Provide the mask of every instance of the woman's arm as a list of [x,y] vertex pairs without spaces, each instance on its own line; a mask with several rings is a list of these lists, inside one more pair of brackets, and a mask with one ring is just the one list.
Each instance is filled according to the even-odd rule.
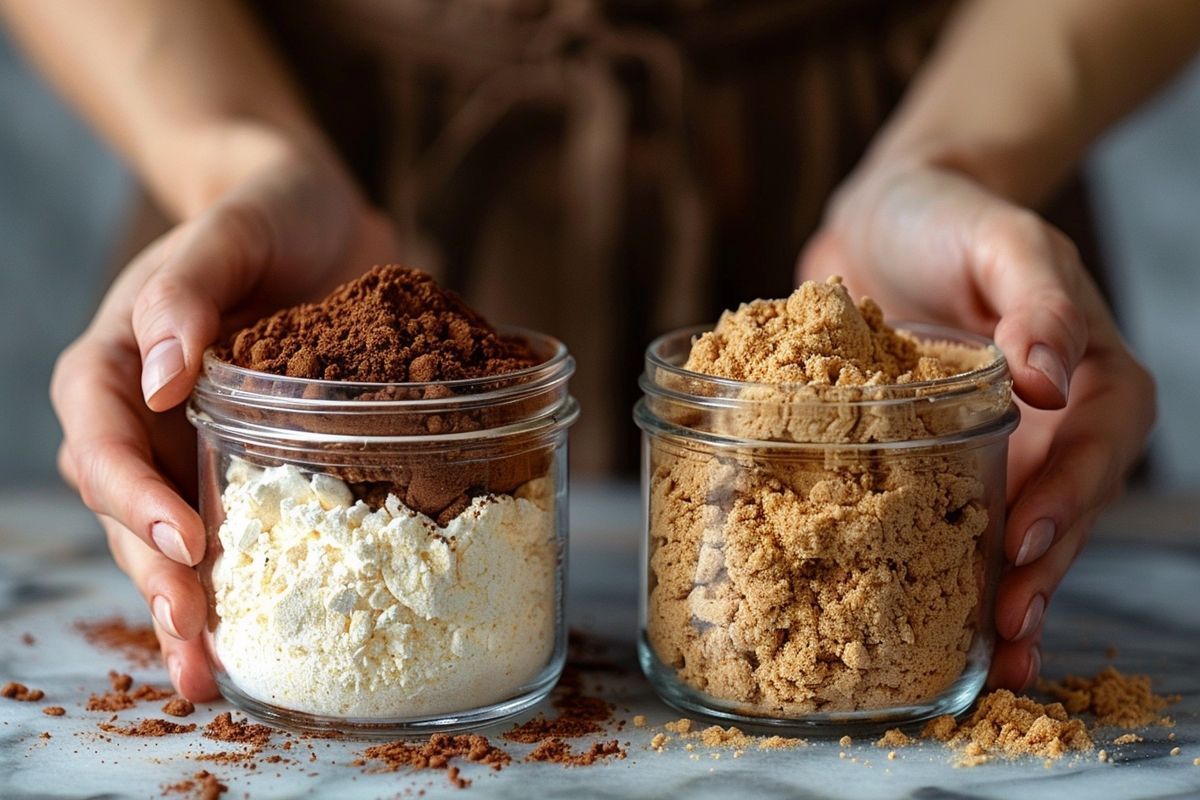
[[166,211],[178,220],[188,218],[207,208],[246,175],[292,150],[328,158],[326,143],[279,60],[245,9],[233,0],[87,0],[0,0],[0,11],[19,42],[62,93],[127,160]]
[[860,171],[893,164],[917,162],[953,168],[1018,204],[1036,207],[1074,167],[1098,135],[1163,84],[1195,54],[1200,43],[1200,1],[1183,0],[976,0],[965,5],[952,21],[903,102],[876,140]]

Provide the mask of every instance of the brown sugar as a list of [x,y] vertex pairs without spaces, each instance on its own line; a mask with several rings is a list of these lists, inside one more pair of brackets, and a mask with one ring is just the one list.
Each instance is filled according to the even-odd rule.
[[655,655],[685,684],[751,714],[790,715],[888,707],[935,697],[962,674],[980,619],[989,547],[1005,499],[982,480],[985,467],[975,451],[956,447],[892,461],[838,450],[837,445],[920,439],[960,431],[964,421],[939,409],[885,405],[878,411],[830,404],[785,402],[796,392],[811,401],[828,389],[855,391],[854,398],[889,398],[891,388],[961,374],[995,358],[988,350],[919,342],[890,329],[869,299],[856,306],[840,282],[806,283],[786,300],[756,301],[724,315],[714,330],[695,339],[685,369],[707,375],[747,382],[737,398],[772,401],[719,412],[703,423],[680,421],[744,439],[829,444],[825,453],[762,457],[753,448],[707,451],[656,441],[650,452],[650,586],[646,632]]
[[575,752],[568,743],[556,738],[550,738],[543,741],[527,755],[525,760],[531,762],[550,762],[570,766],[591,766],[601,761],[611,759],[625,759],[626,753],[617,740],[593,743],[587,750]]
[[882,737],[875,742],[876,747],[892,749],[899,747],[904,747],[912,744],[914,740],[898,728],[886,730]]
[[159,643],[151,625],[133,625],[118,617],[95,621],[78,621],[75,626],[84,636],[87,641],[93,645],[123,653],[136,666],[147,667],[157,662],[160,658]]
[[170,700],[162,706],[162,711],[170,716],[181,717],[185,717],[191,715],[195,710],[195,706],[185,698],[177,697]]
[[1094,715],[1096,727],[1138,728],[1161,722],[1160,710],[1179,700],[1179,696],[1160,696],[1152,691],[1150,678],[1145,675],[1125,675],[1109,665],[1093,678],[1069,676],[1061,681],[1039,681],[1038,690],[1062,702],[1067,711],[1074,714],[1087,712]]
[[380,762],[375,771],[395,772],[403,769],[422,770],[445,770],[451,783],[459,788],[466,788],[471,783],[459,775],[458,767],[450,763],[455,758],[488,766],[497,771],[511,763],[511,756],[505,751],[492,745],[486,737],[475,735],[434,734],[424,743],[413,743],[398,741],[369,747],[355,764],[361,767],[373,762]]
[[167,720],[147,718],[126,726],[122,726],[109,722],[98,723],[98,727],[102,730],[124,736],[149,737],[158,737],[176,734],[189,733],[196,730],[197,725],[192,723],[186,724],[175,723]]
[[929,722],[922,735],[946,743],[962,753],[961,765],[970,766],[985,762],[994,756],[1011,759],[1023,756],[1036,756],[1048,759],[1058,759],[1067,753],[1092,750],[1094,744],[1082,720],[1070,718],[1062,703],[1043,704],[1026,697],[1019,697],[1007,690],[997,690],[979,698],[973,712],[960,724],[947,715]]
[[[439,287],[427,273],[392,265],[378,267],[336,290],[321,302],[284,309],[241,331],[214,349],[217,356],[238,366],[276,375],[332,381],[388,384],[346,394],[354,400],[450,400],[460,393],[479,389],[452,386],[442,382],[500,377],[537,365],[543,360],[524,339],[502,335],[456,295]],[[390,494],[444,526],[466,509],[474,497],[489,494],[510,494],[522,485],[545,474],[551,458],[546,448],[531,450],[524,441],[512,456],[462,460],[457,453],[409,454],[403,466],[382,464],[368,453],[359,458],[332,455],[325,471],[347,482],[355,496],[374,508],[382,507]],[[296,425],[321,424],[321,433],[381,435],[451,434],[510,424],[538,410],[545,397],[534,397],[486,408],[438,413],[322,416],[316,421],[294,414]],[[252,384],[259,379],[252,375],[245,379]]]
[[23,702],[35,702],[44,698],[44,692],[39,689],[31,689],[23,684],[18,682],[11,681],[4,684],[0,689],[0,696],[5,698]]

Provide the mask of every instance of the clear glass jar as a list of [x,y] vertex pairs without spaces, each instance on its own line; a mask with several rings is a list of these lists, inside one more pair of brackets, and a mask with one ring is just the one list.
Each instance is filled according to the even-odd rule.
[[699,328],[667,334],[648,346],[635,418],[643,433],[643,488],[646,535],[643,544],[639,655],[644,672],[663,699],[680,709],[730,722],[822,733],[863,732],[961,712],[973,701],[986,679],[994,644],[993,600],[1002,559],[1008,438],[1018,421],[1006,362],[989,340],[938,326],[900,325],[965,373],[946,379],[889,386],[845,387],[755,384],[705,376],[682,369]]
[[566,386],[575,364],[562,344],[546,336],[510,329],[505,333],[522,336],[544,360],[538,366],[496,377],[422,384],[370,384],[280,377],[232,366],[209,353],[187,412],[198,431],[201,513],[207,528],[208,551],[198,570],[210,604],[206,644],[218,685],[225,698],[257,717],[299,729],[335,729],[352,734],[389,735],[473,727],[515,715],[545,697],[561,673],[566,653],[562,609],[567,513],[567,431],[579,412]]

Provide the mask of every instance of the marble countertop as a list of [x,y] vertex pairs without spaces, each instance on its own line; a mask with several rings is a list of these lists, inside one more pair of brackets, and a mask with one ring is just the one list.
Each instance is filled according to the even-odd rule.
[[[1045,675],[1094,674],[1107,663],[1106,650],[1115,648],[1118,669],[1152,675],[1156,691],[1182,695],[1168,711],[1178,723],[1174,729],[1148,728],[1141,743],[1108,748],[1114,759],[1066,758],[1047,768],[1039,758],[959,769],[949,751],[934,743],[899,750],[894,761],[866,740],[847,747],[819,739],[800,749],[766,752],[747,750],[742,757],[674,747],[660,753],[648,748],[654,727],[681,716],[657,700],[635,666],[638,526],[637,490],[633,486],[580,485],[573,492],[568,621],[604,647],[623,672],[595,677],[622,720],[645,714],[649,726],[608,733],[627,745],[628,758],[590,767],[519,763],[529,746],[504,744],[516,760],[501,772],[466,764],[461,774],[473,782],[466,795],[450,786],[443,772],[370,774],[351,764],[366,746],[360,742],[316,740],[303,745],[291,763],[247,767],[198,763],[188,755],[234,748],[193,734],[153,738],[104,737],[96,726],[110,715],[83,710],[89,694],[106,690],[108,669],[129,671],[138,682],[167,683],[162,667],[135,669],[118,654],[86,644],[73,623],[116,615],[138,621],[147,619],[139,596],[108,558],[100,530],[78,503],[60,491],[0,491],[0,681],[17,680],[47,692],[41,703],[0,700],[0,798],[161,797],[165,788],[207,767],[229,786],[228,798],[457,796],[606,798],[649,797],[879,798],[1200,797],[1200,667],[1200,499],[1133,497],[1110,512],[1053,603],[1043,644]],[[121,712],[124,723],[160,714],[155,703]],[[228,704],[201,706],[189,720],[204,724]],[[64,717],[45,717],[40,708],[53,704],[67,709]]]

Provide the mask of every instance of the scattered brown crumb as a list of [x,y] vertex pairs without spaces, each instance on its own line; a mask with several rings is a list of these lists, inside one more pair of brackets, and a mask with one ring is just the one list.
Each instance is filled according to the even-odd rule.
[[13,681],[9,681],[0,688],[0,696],[18,701],[27,702],[35,702],[44,698],[44,692],[39,689],[31,689],[21,683]]
[[21,636],[21,641],[24,645],[29,646],[33,646],[36,641],[33,635],[28,632],[24,632]]
[[63,716],[65,713],[65,709],[60,706],[47,706],[42,709],[42,713],[51,716]]
[[132,688],[133,680],[130,675],[118,672],[114,670],[108,673],[108,675],[112,689],[117,692],[127,692]]
[[171,794],[190,794],[199,800],[214,800],[227,791],[229,787],[223,783],[214,775],[205,770],[201,770],[193,775],[193,777],[164,787],[163,792],[164,796]]
[[656,751],[661,752],[665,749],[666,745],[669,741],[669,738],[662,733],[658,733],[650,740],[650,747]]
[[383,762],[375,771],[392,772],[407,768],[418,770],[428,769],[446,770],[451,783],[461,789],[470,785],[470,781],[460,778],[457,768],[450,763],[453,758],[461,758],[488,766],[497,771],[511,763],[511,756],[505,751],[492,745],[486,737],[474,735],[433,734],[427,741],[419,744],[397,741],[370,747],[364,751],[364,756],[353,763],[358,766],[365,766],[370,760]]
[[194,705],[186,699],[181,697],[176,697],[166,702],[162,707],[162,711],[170,716],[181,717],[186,717],[194,713],[195,709]]
[[1128,733],[1115,738],[1112,743],[1115,745],[1123,745],[1145,741],[1144,738],[1134,733]]
[[1069,718],[1061,703],[1043,705],[1026,697],[1018,697],[1008,690],[997,690],[979,698],[975,711],[963,722],[957,725],[953,717],[944,716],[931,721],[921,735],[942,741],[961,751],[963,757],[958,763],[965,767],[985,763],[992,754],[1008,758],[1032,755],[1055,759],[1059,758],[1069,751],[1084,751],[1092,749],[1093,743],[1082,721]]
[[1101,749],[1098,754],[1098,760],[1103,763],[1108,762],[1109,760],[1109,755],[1107,751],[1103,749]]
[[1193,765],[1196,766],[1200,766],[1200,757],[1198,757],[1193,760]]
[[843,735],[839,740],[839,745],[843,747],[851,747],[853,740],[849,735]]
[[603,731],[603,724],[612,718],[612,706],[602,699],[585,695],[582,688],[582,674],[569,663],[552,695],[552,702],[559,714],[553,720],[539,715],[503,733],[504,738],[513,742],[534,744],[553,738],[576,738]]
[[160,660],[159,645],[153,629],[150,625],[132,625],[118,617],[95,621],[78,621],[75,625],[89,643],[103,648],[120,652],[135,665],[145,667],[151,666]]
[[249,744],[261,748],[269,742],[274,730],[268,726],[249,722],[245,720],[233,720],[231,712],[222,712],[204,727],[203,736],[219,741]]
[[667,722],[664,726],[667,730],[680,735],[685,735],[691,732],[693,723],[690,719],[683,718],[676,721]]
[[1181,753],[1181,748],[1177,746],[1170,750],[1170,756],[1179,756]]
[[525,761],[558,763],[568,766],[591,766],[599,761],[614,758],[623,759],[627,756],[617,740],[593,743],[588,749],[580,752],[574,752],[569,744],[559,739],[551,738],[542,742],[526,757]]
[[875,742],[875,746],[882,748],[892,748],[909,746],[914,743],[914,740],[898,728],[893,728],[886,731],[881,738]]
[[167,720],[148,718],[127,726],[121,726],[108,722],[98,723],[98,727],[104,731],[125,736],[156,737],[175,734],[190,733],[198,727],[194,724],[184,724],[174,723]]
[[1042,680],[1038,684],[1038,690],[1062,702],[1068,712],[1074,714],[1088,712],[1096,716],[1096,727],[1113,727],[1132,728],[1143,727],[1154,723],[1162,709],[1180,699],[1178,695],[1160,696],[1151,691],[1151,679],[1145,675],[1125,675],[1109,665],[1093,678],[1069,676],[1060,682]]
[[132,680],[130,676],[110,671],[109,675],[112,691],[102,694],[92,694],[86,705],[88,711],[107,711],[112,712],[132,708],[139,702],[153,702],[173,696],[173,691],[143,684],[131,692]]
[[48,740],[52,738],[52,735],[47,731],[45,731],[38,735],[40,739]]
[[888,760],[896,760],[897,756],[896,752],[897,751],[893,750],[888,752],[887,757]]
[[647,720],[645,716],[640,714],[634,716],[632,720],[634,727],[641,728],[645,728]]

